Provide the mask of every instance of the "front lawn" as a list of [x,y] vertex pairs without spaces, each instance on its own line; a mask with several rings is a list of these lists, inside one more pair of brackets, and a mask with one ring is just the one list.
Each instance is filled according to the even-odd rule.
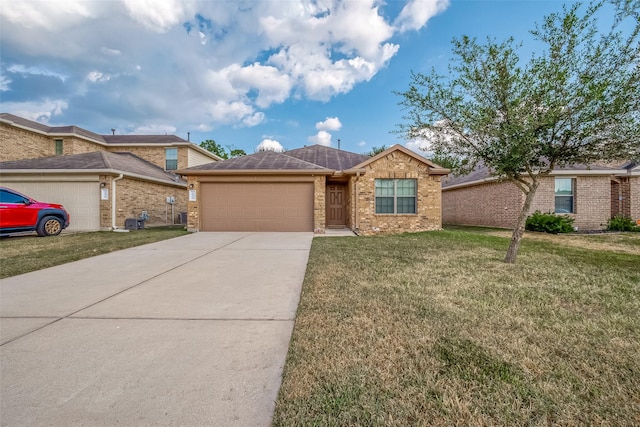
[[509,236],[493,231],[455,229],[438,232],[383,237],[314,239],[274,419],[275,426],[304,425],[583,425],[640,425],[640,234],[585,236],[525,237],[516,265],[503,264]]
[[187,233],[183,226],[178,227],[156,227],[124,233],[107,231],[69,234],[47,237],[39,237],[35,235],[4,237],[0,239],[0,279],[46,268],[118,250],[167,239],[183,235]]

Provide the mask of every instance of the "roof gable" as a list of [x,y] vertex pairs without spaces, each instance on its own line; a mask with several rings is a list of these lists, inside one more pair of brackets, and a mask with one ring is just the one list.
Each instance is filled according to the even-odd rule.
[[416,160],[428,166],[430,174],[439,175],[446,175],[451,171],[440,166],[404,147],[398,144],[397,144],[382,152],[354,166],[353,169],[361,169],[395,152],[399,151]]

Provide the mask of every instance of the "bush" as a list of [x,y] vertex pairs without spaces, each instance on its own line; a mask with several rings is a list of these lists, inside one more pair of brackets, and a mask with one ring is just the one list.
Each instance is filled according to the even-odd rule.
[[527,218],[525,229],[529,231],[533,231],[544,232],[553,234],[574,232],[573,224],[574,219],[567,216],[560,216],[550,213],[542,213],[537,211]]
[[614,231],[631,231],[640,232],[640,227],[637,226],[631,218],[623,216],[624,215],[619,214],[608,220],[607,225],[607,230]]

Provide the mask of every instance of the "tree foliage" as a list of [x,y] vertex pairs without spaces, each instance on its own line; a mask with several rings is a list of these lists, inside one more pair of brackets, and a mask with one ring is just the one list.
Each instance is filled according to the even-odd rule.
[[200,143],[200,147],[201,147],[223,159],[228,159],[242,156],[246,155],[246,152],[231,145],[224,147],[211,138]]
[[585,7],[577,3],[564,7],[562,12],[549,15],[531,31],[532,35],[545,46],[543,51],[535,54],[526,62],[517,52],[522,47],[511,38],[500,42],[488,38],[483,44],[466,36],[453,40],[453,58],[448,75],[412,73],[409,89],[398,94],[407,113],[398,130],[408,139],[422,138],[430,141],[432,151],[463,158],[462,171],[469,171],[479,164],[483,164],[497,177],[511,181],[526,195],[505,261],[514,262],[523,232],[526,219],[541,176],[547,175],[556,167],[640,156],[640,28],[637,11],[630,7],[636,0],[613,0],[619,3],[613,14],[613,24],[604,31],[598,19],[613,8],[595,2]]
[[365,154],[371,157],[373,157],[381,153],[386,150],[387,150],[388,147],[386,145],[383,145],[379,146],[373,146],[371,150],[367,153]]

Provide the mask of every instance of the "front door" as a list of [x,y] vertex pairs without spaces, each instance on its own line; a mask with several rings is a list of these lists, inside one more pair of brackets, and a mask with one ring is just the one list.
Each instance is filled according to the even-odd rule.
[[327,188],[326,214],[327,228],[333,228],[346,227],[346,186],[342,185],[328,185]]

